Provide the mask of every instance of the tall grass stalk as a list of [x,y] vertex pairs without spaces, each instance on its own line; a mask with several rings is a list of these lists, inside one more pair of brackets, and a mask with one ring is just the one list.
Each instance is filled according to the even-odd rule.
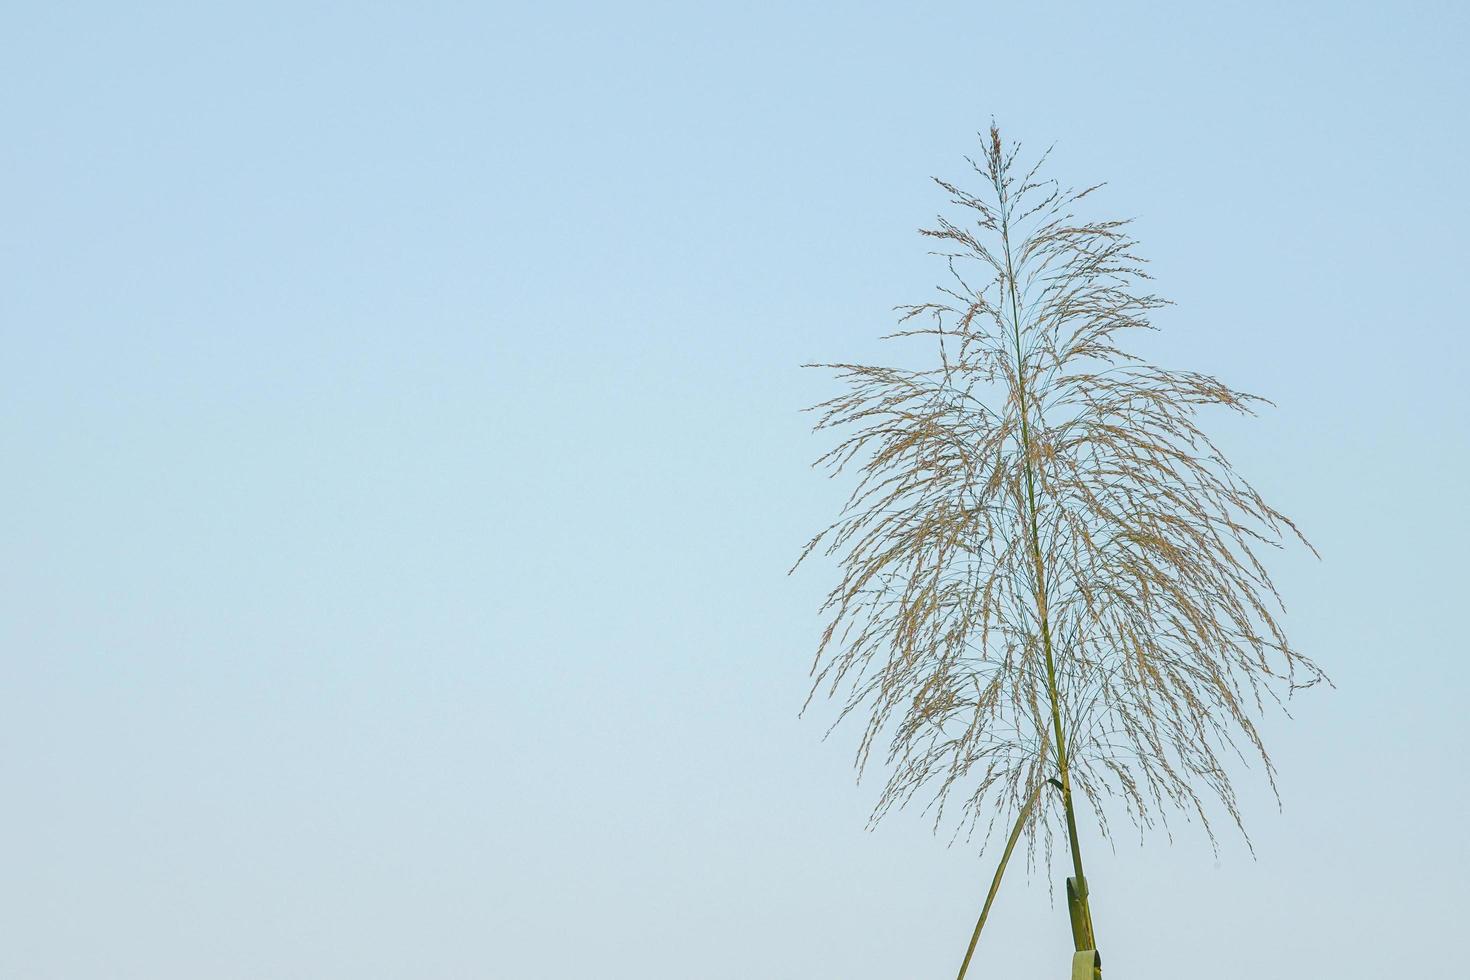
[[[1202,374],[1150,366],[1120,345],[1166,302],[1143,289],[1148,279],[1124,221],[1083,220],[1075,212],[1097,186],[1075,191],[1038,176],[1046,154],[1026,171],[992,126],[981,159],[968,161],[984,188],[978,195],[936,180],[969,220],[940,219],[922,234],[938,241],[949,275],[936,300],[903,308],[898,337],[930,340],[936,361],[919,369],[830,363],[847,390],[815,407],[817,430],[837,433],[838,444],[817,462],[834,476],[855,469],[857,483],[837,520],[808,542],[797,565],[817,551],[836,560],[842,576],[821,607],[827,622],[814,660],[812,692],[839,700],[838,720],[866,715],[855,762],[861,776],[879,745],[889,774],[872,820],[920,795],[938,827],[957,804],[956,834],[989,836],[997,826],[1015,822],[961,971],[962,976],[1017,840],[1048,861],[1056,835],[1064,830],[1078,896],[1077,946],[1096,948],[1078,830],[1078,811],[1085,803],[1099,836],[1111,836],[1108,813],[1124,813],[1141,835],[1177,810],[1199,821],[1215,846],[1211,800],[1245,833],[1227,762],[1259,761],[1274,791],[1276,774],[1255,721],[1268,704],[1325,678],[1316,665],[1290,646],[1279,622],[1280,598],[1256,551],[1306,539],[1241,477],[1199,426],[1200,410],[1216,407],[1247,414],[1263,401]],[[1048,781],[1059,787],[1058,805],[1036,805]]]

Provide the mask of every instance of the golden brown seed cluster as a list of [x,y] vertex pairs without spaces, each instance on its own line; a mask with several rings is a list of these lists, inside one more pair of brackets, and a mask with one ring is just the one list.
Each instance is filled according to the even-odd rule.
[[[1165,302],[1151,294],[1124,221],[1082,221],[1073,212],[1094,187],[1074,192],[1037,176],[1046,154],[1022,176],[993,126],[983,160],[970,162],[984,188],[978,196],[937,180],[966,217],[922,232],[940,244],[950,274],[936,301],[902,308],[900,337],[931,337],[937,364],[923,370],[832,363],[846,391],[814,407],[817,431],[834,431],[840,442],[818,462],[835,475],[852,470],[857,483],[839,519],[809,542],[797,564],[816,551],[836,559],[842,578],[827,597],[812,690],[840,699],[841,717],[866,717],[856,763],[862,771],[876,747],[890,774],[873,818],[920,797],[939,823],[948,804],[960,805],[962,830],[1007,826],[1036,787],[1055,773],[1052,704],[1040,626],[1046,622],[1073,792],[1087,799],[1106,833],[1110,799],[1142,830],[1177,808],[1199,817],[1208,831],[1211,796],[1241,824],[1226,759],[1256,757],[1275,776],[1255,723],[1266,702],[1325,678],[1316,666],[1290,646],[1278,622],[1280,599],[1256,551],[1302,535],[1235,472],[1197,423],[1200,410],[1214,405],[1247,414],[1258,401],[1205,375],[1150,367],[1119,345]],[[1049,849],[1061,822],[1057,806],[1041,806],[1027,822],[1028,846]]]

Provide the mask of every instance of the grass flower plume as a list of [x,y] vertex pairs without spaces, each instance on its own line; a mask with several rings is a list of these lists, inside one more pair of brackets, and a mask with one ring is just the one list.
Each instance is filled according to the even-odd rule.
[[933,301],[902,308],[898,337],[928,339],[934,359],[924,370],[831,363],[845,390],[815,407],[817,430],[836,437],[820,465],[856,483],[837,521],[810,540],[797,565],[817,551],[836,560],[841,579],[826,598],[812,694],[837,698],[841,715],[864,720],[857,761],[860,772],[877,752],[889,774],[873,818],[919,798],[939,822],[956,805],[969,832],[1021,817],[1016,832],[1047,851],[1064,830],[1081,880],[1073,801],[1085,801],[1102,834],[1109,835],[1108,814],[1125,813],[1140,832],[1182,809],[1210,830],[1214,802],[1239,826],[1242,817],[1227,766],[1257,760],[1275,787],[1274,770],[1256,723],[1267,704],[1325,678],[1317,667],[1289,644],[1279,621],[1281,602],[1259,554],[1303,536],[1240,477],[1199,425],[1205,408],[1248,413],[1263,402],[1203,374],[1152,367],[1124,346],[1165,301],[1153,295],[1126,221],[1088,221],[1076,216],[1094,187],[1074,192],[1038,175],[1047,155],[1025,168],[992,126],[982,158],[970,161],[980,192],[937,180],[958,211],[921,233],[936,242],[949,274]]

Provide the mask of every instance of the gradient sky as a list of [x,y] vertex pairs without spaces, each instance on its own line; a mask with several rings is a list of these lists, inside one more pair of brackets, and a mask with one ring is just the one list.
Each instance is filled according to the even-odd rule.
[[[878,781],[853,785],[851,729],[823,741],[829,708],[798,718],[827,569],[784,575],[803,540],[835,513],[841,490],[806,468],[823,447],[799,409],[834,390],[805,360],[882,358],[893,305],[925,299],[942,274],[915,231],[946,204],[929,176],[959,176],[990,118],[1035,149],[1056,142],[1050,173],[1071,184],[1107,180],[1096,214],[1131,217],[1170,307],[1145,349],[1163,365],[1208,371],[1277,402],[1261,419],[1213,426],[1242,471],[1309,532],[1324,559],[1289,551],[1274,561],[1294,638],[1337,680],[1268,724],[1284,807],[1256,771],[1239,778],[1256,854],[1227,832],[1217,857],[1194,824],[1108,846],[1084,826],[1097,928],[1112,977],[1437,976],[1462,958],[1466,836],[1467,380],[1467,12],[1462,4],[107,4],[10,2],[0,12],[0,458],[0,976],[19,978],[504,978],[508,980],[921,980],[953,976],[994,862],[907,812],[865,831]],[[1007,880],[974,976],[1063,977],[1070,952],[1058,863]]]

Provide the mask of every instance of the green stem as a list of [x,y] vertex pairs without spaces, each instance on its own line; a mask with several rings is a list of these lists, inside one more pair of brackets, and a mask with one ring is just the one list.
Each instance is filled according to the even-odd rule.
[[958,974],[957,980],[964,980],[983,928],[994,900],[997,894],[1006,866],[1028,820],[1030,814],[1045,782],[1039,771],[1037,784],[1033,789],[1022,807],[1006,845],[995,873]]
[[1039,542],[1039,526],[1026,387],[1026,370],[1021,334],[1019,302],[1009,237],[1009,207],[1001,174],[997,169],[995,182],[1000,203],[1000,220],[1005,262],[1005,278],[1010,300],[1016,360],[1016,383],[1032,556],[1036,580],[1035,596],[1044,652],[1048,689],[1068,837],[1086,930],[1086,940],[1092,946],[1084,946],[1082,937],[1077,939],[1077,949],[1095,948],[1079,843],[1071,788],[1068,746],[1063,727],[1050,629],[1045,566]]

